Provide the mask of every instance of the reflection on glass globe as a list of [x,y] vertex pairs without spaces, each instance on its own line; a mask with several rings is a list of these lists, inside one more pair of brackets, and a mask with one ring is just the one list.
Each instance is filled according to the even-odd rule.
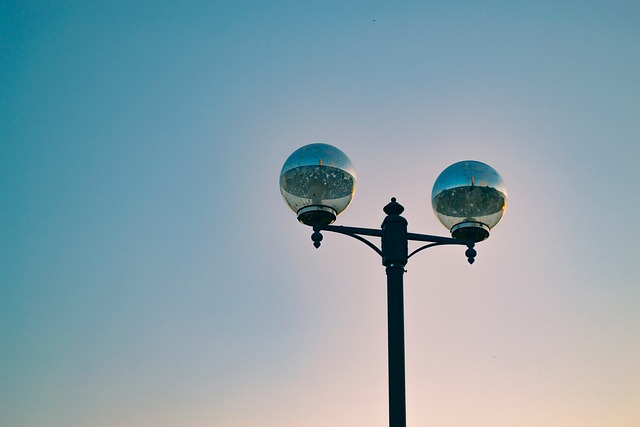
[[466,239],[478,242],[488,238],[490,230],[497,225],[503,216],[506,207],[507,193],[503,180],[496,170],[481,162],[468,160],[455,163],[444,170],[437,179],[434,185],[431,198],[433,210],[442,224],[450,230],[454,238]]
[[295,151],[286,161],[280,173],[280,190],[285,201],[298,216],[299,221],[308,225],[319,223],[326,225],[334,222],[337,215],[344,211],[350,203],[354,195],[356,187],[356,176],[354,168],[348,157],[340,150],[330,145],[322,143],[314,143],[302,147]]

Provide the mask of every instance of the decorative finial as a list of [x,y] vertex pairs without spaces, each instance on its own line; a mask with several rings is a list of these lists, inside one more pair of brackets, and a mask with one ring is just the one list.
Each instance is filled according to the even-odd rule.
[[474,244],[470,244],[469,243],[468,248],[465,252],[465,256],[467,256],[469,264],[473,264],[477,255],[477,251],[474,248]]
[[320,247],[323,237],[319,230],[315,227],[314,226],[314,231],[312,234],[311,239],[313,242],[313,244],[316,249]]
[[396,202],[396,198],[392,196],[391,201],[391,202],[384,207],[383,210],[387,215],[399,215],[404,211],[404,207],[398,203]]

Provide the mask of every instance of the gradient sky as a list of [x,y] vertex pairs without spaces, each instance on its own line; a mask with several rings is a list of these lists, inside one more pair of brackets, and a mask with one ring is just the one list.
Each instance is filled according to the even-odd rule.
[[373,251],[346,236],[326,235],[321,249],[313,249],[309,229],[298,223],[279,195],[278,174],[288,155],[304,144],[323,141],[341,148],[353,161],[360,181],[354,201],[337,224],[378,227],[384,216],[382,208],[393,195],[405,206],[410,232],[447,235],[432,213],[429,200],[433,183],[443,168],[462,159],[476,159],[494,166],[504,178],[510,197],[505,217],[479,250],[475,265],[467,265],[463,248],[434,248],[411,259],[405,281],[408,426],[542,427],[640,426],[640,191],[640,4],[636,1],[443,2],[305,1],[3,1],[0,6],[0,424],[7,427],[298,427],[387,425],[386,294],[384,269]]

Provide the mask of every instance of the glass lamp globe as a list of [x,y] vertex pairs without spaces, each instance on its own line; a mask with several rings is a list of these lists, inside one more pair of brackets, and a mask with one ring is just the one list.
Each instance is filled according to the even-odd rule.
[[496,170],[483,162],[468,160],[456,163],[446,168],[435,181],[431,196],[433,209],[440,222],[451,231],[452,237],[479,242],[488,238],[491,229],[496,226],[503,216],[506,207],[507,197],[507,191],[502,178]]
[[292,153],[283,165],[280,175],[280,188],[282,196],[288,205],[297,215],[300,222],[309,225],[319,224],[326,225],[334,222],[337,216],[346,209],[353,199],[356,187],[356,175],[355,170],[350,160],[342,151],[335,147],[324,143],[313,143],[302,147]]

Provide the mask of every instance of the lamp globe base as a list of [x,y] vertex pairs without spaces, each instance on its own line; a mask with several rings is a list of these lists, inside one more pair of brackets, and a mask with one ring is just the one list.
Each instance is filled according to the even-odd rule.
[[464,222],[457,224],[451,228],[451,234],[453,238],[465,240],[469,240],[475,242],[480,242],[485,240],[489,237],[490,231],[489,227],[484,224],[477,222],[470,222]]
[[335,210],[326,206],[308,206],[299,210],[297,214],[299,222],[309,226],[320,225],[324,226],[332,223],[336,220],[337,214]]

